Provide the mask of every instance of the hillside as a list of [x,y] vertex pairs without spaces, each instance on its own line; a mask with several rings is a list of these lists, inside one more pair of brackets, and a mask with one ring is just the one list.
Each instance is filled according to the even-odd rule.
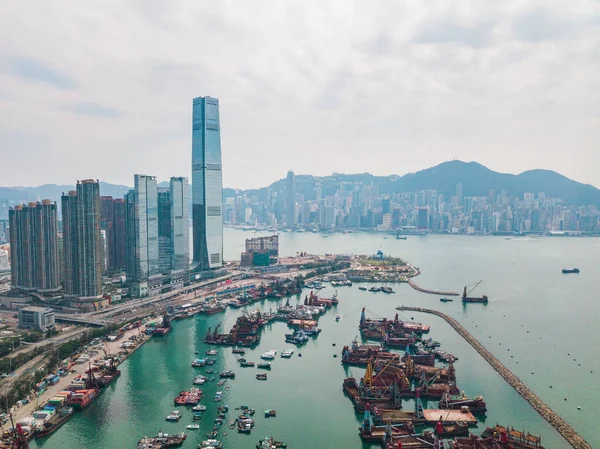
[[[463,183],[463,196],[487,196],[491,188],[500,193],[503,189],[510,195],[522,198],[525,192],[544,193],[549,197],[560,198],[570,205],[593,205],[600,206],[600,190],[590,185],[579,183],[553,171],[540,169],[527,171],[517,175],[495,172],[476,162],[449,161],[417,172],[404,175],[376,176],[368,173],[356,174],[335,174],[323,177],[317,177],[310,175],[296,175],[296,190],[307,199],[315,199],[315,185],[320,184],[323,197],[333,195],[339,188],[341,182],[361,183],[365,185],[373,184],[378,186],[380,193],[414,192],[431,189],[443,194],[447,199],[456,194],[456,183]],[[47,198],[59,201],[61,192],[74,189],[74,186],[49,184],[36,187],[0,187],[0,199],[25,202]],[[262,201],[266,200],[269,187],[274,192],[284,191],[286,181],[284,177],[267,187],[247,190],[236,190],[232,188],[224,188],[223,194],[224,198],[245,194],[250,197],[256,196]],[[101,182],[101,194],[121,198],[131,187]],[[161,183],[162,187],[169,183]]]

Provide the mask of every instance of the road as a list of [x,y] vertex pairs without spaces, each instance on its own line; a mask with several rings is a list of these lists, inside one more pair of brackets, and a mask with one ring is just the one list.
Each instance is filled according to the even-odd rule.
[[39,363],[48,355],[44,354],[40,354],[29,361],[20,367],[10,376],[3,379],[0,383],[0,396],[5,395],[15,382],[17,382],[23,374],[27,371],[35,367]]
[[79,328],[58,335],[49,339],[45,339],[31,344],[23,345],[23,347],[10,353],[7,357],[12,359],[19,355],[27,353],[32,351],[36,348],[41,346],[45,346],[49,344],[56,343],[63,343],[71,339],[76,336],[81,334],[89,329],[86,328]]

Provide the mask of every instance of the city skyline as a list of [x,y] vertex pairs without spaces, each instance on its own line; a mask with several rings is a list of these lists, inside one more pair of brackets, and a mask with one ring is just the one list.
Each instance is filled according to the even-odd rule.
[[[190,111],[184,102],[201,91],[221,98],[227,126],[224,185],[242,188],[258,186],[248,167],[258,167],[267,183],[292,166],[297,173],[363,172],[404,174],[448,159],[476,160],[510,174],[540,167],[556,170],[583,182],[600,185],[600,175],[593,169],[600,161],[593,143],[600,140],[597,121],[598,90],[594,83],[600,68],[595,53],[600,8],[594,2],[578,1],[570,3],[532,1],[513,4],[445,5],[410,4],[372,7],[303,3],[301,15],[293,4],[252,9],[249,5],[198,7],[197,2],[161,8],[114,4],[110,10],[82,5],[97,33],[91,37],[72,11],[50,4],[41,5],[35,17],[20,3],[6,12],[0,67],[4,105],[0,123],[0,146],[7,167],[3,185],[64,183],[83,175],[125,185],[134,172],[153,173],[163,180],[173,173],[191,177],[188,161]],[[113,33],[115,23],[138,23],[126,45]],[[35,43],[19,32],[25,23],[40,30]],[[191,45],[212,38],[217,42],[198,56]],[[147,42],[156,39],[157,26],[166,34],[150,53]],[[257,162],[259,157],[270,162],[266,167]],[[75,26],[61,26],[63,19]],[[291,47],[305,50],[289,52]]]

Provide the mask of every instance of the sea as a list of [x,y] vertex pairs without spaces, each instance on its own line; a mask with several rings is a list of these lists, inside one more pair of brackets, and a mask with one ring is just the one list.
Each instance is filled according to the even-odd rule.
[[[423,288],[460,292],[464,286],[484,280],[472,294],[487,294],[489,304],[440,303],[438,296],[417,292],[406,284],[394,285],[394,295],[357,290],[359,285],[338,288],[340,304],[319,319],[320,334],[288,359],[276,358],[266,381],[256,381],[256,368],[240,368],[230,348],[219,348],[214,373],[232,368],[237,377],[218,387],[217,379],[202,386],[207,410],[199,422],[200,430],[189,430],[183,448],[196,448],[213,426],[217,406],[227,404],[230,409],[226,422],[240,412],[234,409],[246,405],[255,409],[256,426],[249,435],[240,434],[224,425],[219,436],[226,448],[254,448],[260,439],[270,435],[294,448],[367,448],[357,434],[362,416],[356,414],[341,387],[344,377],[361,377],[365,370],[340,364],[341,349],[359,335],[358,323],[363,306],[369,318],[393,317],[399,305],[435,308],[454,317],[594,447],[600,447],[600,332],[600,300],[598,293],[600,274],[600,239],[587,238],[466,236],[429,235],[397,240],[391,235],[358,232],[345,234],[287,233],[280,234],[280,254],[291,257],[301,251],[312,253],[374,254],[380,249],[385,255],[403,257],[422,271],[415,281]],[[191,388],[194,375],[205,373],[206,368],[192,368],[190,362],[210,348],[202,342],[207,330],[218,325],[229,330],[243,309],[236,309],[212,316],[198,316],[174,323],[172,332],[163,338],[153,338],[120,366],[122,374],[91,406],[76,415],[48,439],[35,441],[31,447],[48,449],[83,448],[106,449],[135,448],[139,439],[161,431],[170,434],[183,431],[192,421],[192,411],[180,406],[184,417],[177,423],[165,422],[165,416],[174,409],[173,400],[179,391]],[[441,348],[459,357],[456,366],[459,388],[470,396],[483,395],[489,411],[474,430],[478,432],[497,423],[540,435],[545,448],[568,448],[567,442],[522,398],[442,318],[404,311],[400,318],[431,324],[430,336],[441,343]],[[291,346],[284,342],[287,325],[277,322],[265,327],[260,344],[244,356],[251,361],[260,361],[260,354],[270,349],[280,351]],[[246,238],[267,234],[224,229],[225,259],[239,259]],[[275,310],[278,304],[273,299],[250,305],[248,309]],[[580,274],[561,274],[562,268],[580,268]],[[404,399],[402,408],[412,411],[415,402]],[[276,409],[277,417],[264,418],[265,409]],[[223,402],[213,402],[216,391],[222,391]],[[302,295],[291,297],[291,304],[304,300]],[[320,292],[325,296],[335,293],[331,287]],[[437,409],[436,400],[424,406]]]

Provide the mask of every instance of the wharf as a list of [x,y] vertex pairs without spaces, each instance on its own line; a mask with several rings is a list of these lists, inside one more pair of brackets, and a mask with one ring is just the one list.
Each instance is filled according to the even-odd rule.
[[441,420],[444,425],[460,423],[466,423],[470,425],[476,425],[478,421],[472,413],[468,411],[456,410],[428,409],[424,409],[423,413],[425,420],[428,424],[435,424]]
[[592,446],[586,441],[565,421],[536,395],[515,375],[507,368],[494,356],[456,320],[448,315],[438,311],[431,309],[401,306],[396,310],[418,312],[432,314],[440,317],[453,327],[501,376],[547,421],[558,431],[573,448],[578,449],[592,449]]

